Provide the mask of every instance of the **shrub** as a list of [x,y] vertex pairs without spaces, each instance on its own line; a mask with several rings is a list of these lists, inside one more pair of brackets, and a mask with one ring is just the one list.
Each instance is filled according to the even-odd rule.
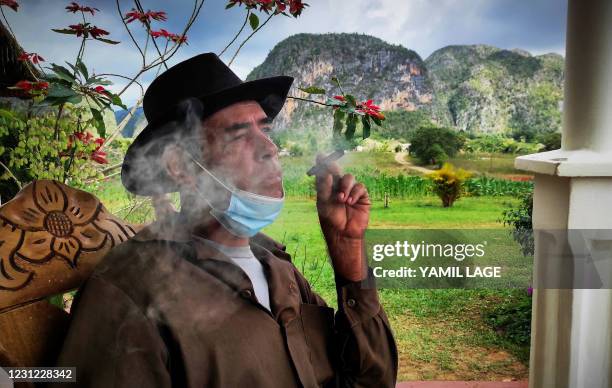
[[433,190],[441,199],[444,207],[451,207],[460,196],[462,194],[464,182],[470,177],[470,173],[462,169],[457,169],[451,164],[447,163],[446,162],[442,168],[433,172],[428,175],[428,178],[432,180],[433,186]]
[[526,362],[529,358],[529,349],[531,334],[532,298],[528,293],[522,290],[516,290],[504,300],[492,307],[489,311],[485,311],[484,315],[484,319],[495,331],[499,335],[504,339],[524,350],[517,355]]
[[304,153],[304,148],[298,144],[296,143],[292,144],[291,144],[288,149],[290,155],[295,157],[298,156],[302,156]]
[[542,134],[538,137],[538,141],[543,145],[542,151],[549,151],[556,150],[561,148],[561,132],[549,132]]
[[410,139],[410,153],[417,157],[422,164],[436,164],[441,165],[443,161],[453,156],[460,150],[464,143],[464,137],[451,129],[433,126],[423,126],[416,130]]
[[532,223],[533,201],[533,192],[529,192],[522,195],[520,204],[516,207],[511,207],[503,211],[502,216],[504,225],[510,226],[513,228],[512,233],[514,240],[520,244],[523,255],[530,256],[534,254],[534,240]]

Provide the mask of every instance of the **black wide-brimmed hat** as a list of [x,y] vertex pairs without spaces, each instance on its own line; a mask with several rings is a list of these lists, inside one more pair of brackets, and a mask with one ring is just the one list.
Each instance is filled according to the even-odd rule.
[[213,53],[204,53],[196,56],[171,67],[154,80],[148,88],[143,99],[143,109],[148,124],[136,138],[127,150],[123,163],[121,175],[123,184],[130,192],[141,195],[152,195],[173,192],[178,189],[161,164],[161,156],[166,145],[176,140],[181,134],[176,132],[188,130],[183,126],[171,124],[184,112],[184,101],[195,98],[201,103],[197,109],[199,119],[203,119],[228,106],[238,102],[252,100],[258,102],[269,118],[274,118],[283,106],[294,78],[286,76],[279,76],[244,82]]

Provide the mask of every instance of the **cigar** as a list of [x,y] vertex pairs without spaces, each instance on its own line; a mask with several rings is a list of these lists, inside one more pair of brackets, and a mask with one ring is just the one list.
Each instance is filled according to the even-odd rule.
[[338,149],[333,152],[327,156],[320,162],[316,164],[307,171],[307,175],[310,176],[318,174],[320,170],[326,167],[328,163],[334,162],[335,161],[341,158],[344,154],[344,150],[340,149]]

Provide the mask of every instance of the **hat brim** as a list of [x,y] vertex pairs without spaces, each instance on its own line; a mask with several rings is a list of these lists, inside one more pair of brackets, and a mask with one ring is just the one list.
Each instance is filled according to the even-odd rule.
[[[148,124],[134,140],[126,152],[123,163],[121,174],[122,183],[128,191],[140,195],[150,196],[178,191],[178,187],[166,173],[165,169],[161,164],[161,157],[166,145],[170,144],[177,139],[177,130],[182,130],[175,125],[166,125],[168,120],[163,119]],[[275,118],[283,107],[293,80],[292,76],[278,76],[250,81],[204,96],[197,96],[203,103],[204,118],[230,105],[243,101],[257,101],[269,118]]]

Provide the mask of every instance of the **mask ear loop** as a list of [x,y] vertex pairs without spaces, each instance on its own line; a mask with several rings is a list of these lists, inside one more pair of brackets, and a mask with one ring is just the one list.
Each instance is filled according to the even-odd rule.
[[192,160],[195,164],[209,175],[217,182],[221,185],[227,190],[231,192],[235,192],[235,189],[230,187],[227,185],[213,174],[200,163],[188,152],[187,153]]
[[[200,168],[205,171],[216,181],[223,186],[223,187],[231,192],[231,189],[220,180],[216,177],[208,170],[203,166],[188,152],[186,152],[195,164]],[[207,195],[199,188],[199,184],[196,183],[195,188],[196,190],[207,203],[210,208],[215,212],[220,212],[220,210],[216,207],[207,199]]]

